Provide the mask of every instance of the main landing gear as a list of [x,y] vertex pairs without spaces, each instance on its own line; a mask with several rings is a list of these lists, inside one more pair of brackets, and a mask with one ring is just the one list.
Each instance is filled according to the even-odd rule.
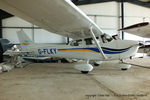
[[86,63],[79,63],[74,65],[74,68],[80,71],[81,71],[82,74],[86,74],[91,71],[92,71],[93,67],[90,63],[89,65],[89,60],[87,60]]
[[99,66],[102,64],[102,61],[94,61],[94,66],[98,67]]
[[94,66],[99,66],[101,64],[94,63]]

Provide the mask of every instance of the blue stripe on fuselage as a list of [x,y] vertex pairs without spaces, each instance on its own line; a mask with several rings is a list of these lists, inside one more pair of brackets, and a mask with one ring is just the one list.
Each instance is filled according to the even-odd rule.
[[[131,47],[126,48],[122,49],[114,49],[110,48],[102,47],[103,52],[106,54],[117,54],[122,53],[128,51]],[[98,48],[68,48],[64,49],[57,49],[60,50],[90,50],[95,52],[100,53],[100,52]]]

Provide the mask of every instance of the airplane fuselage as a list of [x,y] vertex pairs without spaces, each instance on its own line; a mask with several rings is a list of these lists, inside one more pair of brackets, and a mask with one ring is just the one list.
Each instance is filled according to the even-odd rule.
[[126,40],[114,40],[111,42],[101,44],[102,48],[102,49],[104,53],[107,57],[107,59],[104,59],[99,50],[96,46],[97,45],[83,45],[79,46],[63,45],[52,45],[42,46],[38,44],[34,45],[35,46],[29,45],[30,51],[34,52],[33,54],[37,56],[52,57],[68,58],[73,59],[79,59],[96,60],[102,60],[100,61],[109,60],[119,60],[128,58],[135,55],[137,51],[139,46],[138,47],[138,42],[134,41]]

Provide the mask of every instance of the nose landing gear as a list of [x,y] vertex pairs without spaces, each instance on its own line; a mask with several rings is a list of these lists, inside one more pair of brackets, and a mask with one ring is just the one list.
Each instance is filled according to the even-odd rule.
[[119,64],[118,65],[119,69],[120,67],[122,71],[124,71],[128,70],[131,66],[131,65],[124,62],[122,61],[124,60],[120,60]]

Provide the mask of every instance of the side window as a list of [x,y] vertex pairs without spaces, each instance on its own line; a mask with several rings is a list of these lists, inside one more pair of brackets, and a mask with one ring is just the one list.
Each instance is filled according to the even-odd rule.
[[102,35],[101,36],[103,43],[107,43],[106,36],[104,35],[106,34]]
[[84,39],[86,43],[86,45],[92,45],[94,43],[92,41],[94,40],[91,38],[86,38],[88,39]]
[[69,44],[72,46],[78,46],[78,45],[76,41],[73,41]]
[[79,46],[82,42],[82,40],[75,40],[71,42],[70,45],[73,46]]
[[81,39],[76,41],[77,45],[78,46],[82,44],[82,40]]
[[[91,45],[95,44],[93,38],[86,38],[85,40],[84,38],[86,45]],[[99,37],[96,37],[96,39],[99,39]]]

